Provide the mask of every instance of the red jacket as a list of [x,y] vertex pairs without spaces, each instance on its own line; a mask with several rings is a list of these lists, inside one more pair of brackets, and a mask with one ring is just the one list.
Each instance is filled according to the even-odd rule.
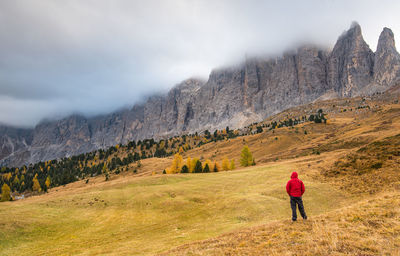
[[286,190],[290,197],[291,196],[296,197],[300,197],[303,195],[305,191],[305,187],[302,181],[298,179],[298,176],[297,172],[293,172],[291,176],[291,180],[289,180],[286,186]]

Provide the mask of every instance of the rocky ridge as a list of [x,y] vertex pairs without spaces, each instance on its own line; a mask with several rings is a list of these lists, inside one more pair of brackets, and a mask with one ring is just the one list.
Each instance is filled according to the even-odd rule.
[[248,59],[241,65],[213,70],[210,75],[208,81],[189,79],[184,81],[170,90],[167,95],[151,96],[146,103],[131,108],[106,115],[89,118],[77,115],[70,116],[61,120],[41,123],[31,130],[24,130],[7,127],[0,128],[0,164],[14,166],[73,155],[130,141],[147,138],[163,138],[183,133],[219,129],[226,127],[237,128],[262,119],[288,108],[311,102],[320,99],[366,95],[386,90],[399,82],[400,76],[400,56],[395,47],[393,31],[385,27],[379,38],[377,50],[375,54],[363,39],[360,26],[354,22],[351,28],[340,36],[331,52],[312,46],[299,47],[295,52],[285,53],[282,57],[273,59],[256,58]]

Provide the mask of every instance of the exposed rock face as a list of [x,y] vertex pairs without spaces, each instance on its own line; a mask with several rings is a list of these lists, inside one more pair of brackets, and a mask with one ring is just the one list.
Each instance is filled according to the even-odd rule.
[[29,129],[24,129],[4,126],[0,126],[0,159],[3,159],[7,157],[12,156],[17,152],[24,150],[32,143],[33,131]]
[[400,74],[400,56],[395,47],[394,35],[392,31],[388,28],[384,28],[379,38],[378,43],[377,50],[375,54],[374,76],[374,80],[376,84],[381,85],[386,87],[391,86],[399,82]]
[[328,60],[328,85],[334,89],[342,97],[349,97],[354,96],[362,92],[362,88],[369,84],[373,81],[374,54],[364,40],[361,33],[361,29],[359,25],[355,23],[348,31],[339,38]]
[[282,57],[274,59],[255,58],[247,60],[241,65],[213,70],[207,82],[194,79],[187,79],[172,89],[167,94],[150,97],[146,103],[135,106],[131,109],[92,118],[87,118],[75,115],[58,121],[41,123],[32,130],[15,132],[15,129],[0,129],[0,164],[15,166],[35,162],[78,154],[138,139],[167,137],[183,133],[192,133],[198,131],[220,129],[228,126],[232,128],[241,127],[291,107],[330,97],[350,97],[362,94],[367,94],[387,89],[398,82],[400,77],[400,58],[395,48],[393,33],[385,27],[380,37],[377,52],[373,53],[363,39],[360,26],[354,23],[351,28],[339,38],[331,52],[311,46],[300,47],[297,51],[286,53]]

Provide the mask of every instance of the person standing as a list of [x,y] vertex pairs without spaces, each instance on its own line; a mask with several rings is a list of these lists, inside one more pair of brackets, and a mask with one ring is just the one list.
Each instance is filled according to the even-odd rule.
[[298,179],[298,175],[296,171],[291,174],[291,179],[287,182],[286,189],[287,192],[290,197],[290,203],[292,211],[292,221],[296,221],[297,219],[297,205],[303,219],[307,219],[307,216],[305,212],[302,199],[302,195],[303,195],[305,191],[305,187],[303,182],[302,181]]

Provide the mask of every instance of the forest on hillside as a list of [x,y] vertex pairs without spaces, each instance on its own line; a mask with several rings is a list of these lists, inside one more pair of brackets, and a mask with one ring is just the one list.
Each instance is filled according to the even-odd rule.
[[[180,153],[205,144],[233,138],[240,136],[244,136],[284,127],[291,127],[305,122],[326,123],[327,119],[321,108],[314,114],[297,118],[288,118],[284,120],[275,121],[268,123],[254,123],[242,129],[233,130],[228,127],[222,130],[216,130],[212,133],[207,130],[201,133],[177,136],[170,138],[157,141],[150,139],[131,141],[125,145],[120,144],[112,146],[107,149],[102,149],[74,156],[40,162],[20,167],[7,167],[3,166],[0,170],[0,186],[2,189],[2,201],[12,200],[14,195],[19,195],[25,193],[31,194],[45,192],[50,188],[64,185],[73,182],[86,179],[100,175],[104,175],[107,181],[111,173],[116,174],[126,171],[132,171],[137,174],[137,168],[141,165],[140,160],[154,157],[161,158],[175,155],[173,159],[170,167],[163,171],[163,173],[192,172],[207,172],[223,170],[230,170],[235,168],[234,162],[224,159],[222,162],[222,167],[215,161],[207,160],[202,164],[198,158],[191,159],[187,159],[185,164],[181,158]],[[244,166],[255,164],[254,159],[251,158],[247,164],[241,164]],[[131,163],[136,163],[136,166],[132,166]]]

